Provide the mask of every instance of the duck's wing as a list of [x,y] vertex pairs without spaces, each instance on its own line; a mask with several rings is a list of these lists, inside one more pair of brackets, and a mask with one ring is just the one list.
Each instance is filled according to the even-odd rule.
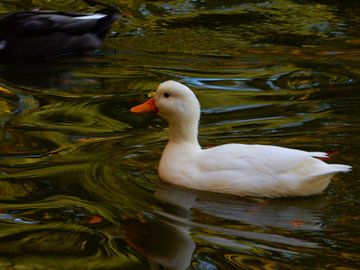
[[309,152],[273,146],[257,145],[228,144],[204,150],[200,153],[195,162],[192,160],[187,163],[188,168],[184,168],[184,175],[186,170],[190,172],[189,168],[196,173],[186,175],[189,180],[185,184],[193,188],[239,195],[275,197],[284,196],[289,196],[310,195],[319,193],[323,191],[329,183],[332,175],[338,172],[346,172],[351,170],[351,166],[336,164],[328,164],[318,159],[327,157],[326,153],[318,152]]
[[234,170],[243,170],[245,169],[263,171],[274,174],[280,174],[292,170],[301,164],[306,160],[313,157],[320,158],[326,158],[327,154],[323,152],[309,152],[281,147],[264,145],[228,144],[204,150],[201,154],[202,155],[199,159],[199,168],[209,171]]

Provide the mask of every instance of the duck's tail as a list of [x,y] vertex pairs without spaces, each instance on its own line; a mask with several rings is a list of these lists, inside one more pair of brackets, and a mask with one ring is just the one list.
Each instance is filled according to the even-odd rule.
[[337,172],[344,172],[342,173],[348,172],[352,170],[352,166],[341,164],[329,164],[330,167],[331,165],[331,170],[336,173]]
[[[341,164],[332,164],[324,163],[328,166],[324,167],[324,171],[319,173],[319,175],[334,174],[340,172],[344,172],[342,173],[348,172],[352,170],[352,166]],[[327,153],[323,152],[311,152],[311,156],[314,157],[315,157],[323,161],[324,160],[330,159]]]
[[120,8],[116,6],[111,4],[103,3],[102,1],[94,0],[82,0],[85,2],[90,5],[95,6],[99,6],[104,7],[100,10],[96,11],[96,14],[100,14],[107,15],[99,19],[95,27],[92,32],[97,35],[100,39],[104,39],[110,28],[113,23],[118,19],[120,14],[121,14]]
[[311,174],[311,177],[326,176],[331,176],[337,173],[344,173],[348,172],[352,170],[352,167],[348,165],[338,164],[330,164],[324,163],[327,165],[320,170],[315,173]]
[[99,20],[94,31],[93,31],[99,38],[103,40],[109,31],[112,24],[117,20],[118,16],[118,14],[116,13],[108,13],[110,12],[105,13],[104,10],[102,10],[96,13],[105,14],[106,14],[106,16]]

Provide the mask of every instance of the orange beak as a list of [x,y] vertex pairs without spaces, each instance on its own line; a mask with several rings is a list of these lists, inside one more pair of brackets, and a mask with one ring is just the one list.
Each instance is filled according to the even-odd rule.
[[139,105],[132,107],[130,111],[134,113],[138,113],[153,112],[157,112],[158,110],[158,109],[155,104],[155,100],[154,97]]

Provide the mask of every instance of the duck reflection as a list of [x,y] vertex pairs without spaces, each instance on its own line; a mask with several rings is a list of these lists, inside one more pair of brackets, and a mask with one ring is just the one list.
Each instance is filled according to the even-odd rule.
[[126,221],[126,241],[132,248],[147,258],[152,270],[162,269],[171,270],[184,270],[188,268],[191,263],[194,250],[196,246],[194,241],[191,236],[190,231],[191,227],[190,223],[191,219],[191,206],[197,196],[194,194],[173,188],[174,189],[159,189],[155,195],[160,202],[160,207],[154,207],[153,213],[148,213],[144,216],[144,220],[130,219]]
[[25,63],[21,65],[17,65],[9,64],[0,66],[0,79],[7,81],[20,86],[37,89],[39,88],[44,89],[70,89],[74,86],[75,78],[73,74],[74,68],[74,63],[70,64],[65,63],[61,64],[61,63],[56,64],[48,62],[42,62],[41,64]]
[[[159,269],[176,270],[187,269],[192,263],[197,241],[205,241],[212,245],[240,253],[263,249],[270,252],[276,247],[276,252],[282,252],[288,254],[295,254],[297,249],[310,251],[319,249],[319,244],[310,240],[304,240],[296,237],[291,232],[300,230],[313,233],[324,229],[324,223],[322,219],[324,204],[321,199],[317,197],[304,199],[278,200],[241,198],[225,196],[181,189],[167,184],[161,183],[155,194],[157,201],[151,212],[145,213],[140,220],[127,220],[126,225],[127,229],[126,240],[131,247],[148,259],[152,269]],[[213,265],[206,265],[212,269],[218,269]],[[207,219],[201,219],[200,215]]]

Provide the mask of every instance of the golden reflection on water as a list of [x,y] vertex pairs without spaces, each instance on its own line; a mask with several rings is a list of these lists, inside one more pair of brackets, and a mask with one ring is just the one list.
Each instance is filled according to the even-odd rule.
[[[101,52],[81,58],[65,58],[33,63],[13,64],[0,63],[0,269],[156,269],[161,266],[165,269],[264,269],[359,268],[358,244],[359,190],[357,180],[359,113],[359,42],[358,23],[360,11],[356,1],[346,5],[338,1],[281,1],[175,1],[169,2],[109,1],[120,6],[126,16],[115,25]],[[179,80],[194,89],[202,105],[200,140],[205,147],[231,142],[272,144],[308,150],[331,152],[331,162],[349,164],[355,168],[353,173],[337,176],[323,195],[314,197],[276,200],[240,198],[179,189],[162,183],[157,176],[157,164],[167,138],[166,123],[152,115],[141,116],[129,114],[129,108],[145,99],[158,83],[167,79]],[[95,10],[81,1],[9,1],[0,4],[0,10],[4,12],[38,7],[91,12]]]

